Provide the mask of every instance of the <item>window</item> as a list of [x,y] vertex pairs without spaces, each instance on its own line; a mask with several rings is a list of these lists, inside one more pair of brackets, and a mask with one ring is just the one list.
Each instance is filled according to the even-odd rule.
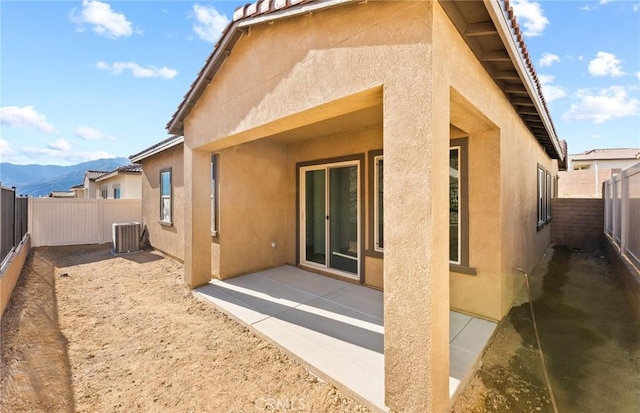
[[108,187],[102,187],[100,190],[100,197],[103,199],[107,199],[108,197]]
[[538,165],[537,174],[537,226],[539,230],[545,224],[546,220],[546,200],[545,202],[546,194],[545,186],[546,181],[545,174],[545,169],[540,165]]
[[113,198],[116,199],[120,199],[121,197],[120,191],[120,187],[118,186],[113,188]]
[[172,220],[172,199],[171,176],[171,168],[167,169],[160,170],[160,221],[163,223],[171,224]]
[[450,229],[449,250],[450,271],[472,275],[477,273],[475,268],[471,267],[469,261],[469,219],[468,196],[468,173],[467,162],[468,138],[461,138],[457,139],[452,139],[450,143],[449,160],[449,225]]
[[461,264],[460,253],[461,232],[460,217],[460,147],[452,147],[450,150],[449,186],[450,202],[450,209],[449,213],[450,219],[450,239],[449,258],[450,262],[457,264]]
[[551,212],[551,201],[553,192],[552,189],[552,182],[551,175],[547,170],[546,175],[546,222],[548,222],[552,219]]
[[218,164],[218,155],[212,155],[211,160],[211,232],[212,236],[216,236],[218,231],[217,219],[218,219],[217,215],[218,207],[217,203],[218,201],[217,186]]
[[374,206],[374,242],[375,240],[374,250],[377,251],[382,252],[384,247],[384,242],[383,219],[384,215],[383,200],[383,156],[375,156],[374,159]]

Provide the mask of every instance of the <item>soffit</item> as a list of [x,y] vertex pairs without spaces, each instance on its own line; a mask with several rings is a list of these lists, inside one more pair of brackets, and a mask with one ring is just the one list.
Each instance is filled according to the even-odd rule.
[[[490,13],[491,0],[481,1],[461,1],[441,0],[440,3],[451,20],[472,51],[506,97],[527,127],[549,156],[554,159],[562,159],[563,155],[541,90],[541,86],[525,45],[523,38],[508,1],[497,1],[508,32],[504,39],[504,27],[500,27],[500,22],[495,22]],[[514,50],[508,46],[509,37],[519,50]]]

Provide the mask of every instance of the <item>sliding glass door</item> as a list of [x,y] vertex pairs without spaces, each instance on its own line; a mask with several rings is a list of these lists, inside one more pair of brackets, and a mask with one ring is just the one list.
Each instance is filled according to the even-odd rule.
[[301,263],[340,273],[357,278],[359,271],[360,254],[359,195],[359,167],[357,161],[306,167],[300,169],[301,232],[300,237]]

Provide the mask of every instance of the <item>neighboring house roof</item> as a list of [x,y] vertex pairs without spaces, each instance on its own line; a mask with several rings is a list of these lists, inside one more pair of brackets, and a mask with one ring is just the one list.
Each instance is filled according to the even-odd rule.
[[99,182],[121,174],[126,174],[137,175],[142,173],[142,169],[141,165],[137,164],[131,164],[129,165],[121,166],[112,171],[106,173],[96,178],[94,181]]
[[108,173],[108,171],[101,171],[87,170],[85,173],[85,179],[87,178],[91,181],[95,181],[95,179],[105,174],[106,173]]
[[[469,1],[441,1],[441,4],[458,30],[496,83],[503,91],[529,129],[550,156],[555,159],[563,160],[565,155],[559,142],[542,91],[541,84],[526,47],[522,33],[508,0],[499,0],[495,2]],[[222,36],[167,125],[169,133],[180,135],[184,133],[184,121],[239,39],[252,25],[310,13],[314,11],[354,3],[361,3],[361,0],[261,0],[238,8],[233,16],[233,20],[224,30]],[[466,16],[473,14],[483,17],[480,22],[467,21]],[[479,38],[490,38],[492,42],[480,42]],[[135,155],[129,158],[137,162],[140,158]]]
[[159,142],[137,153],[130,156],[129,159],[133,162],[138,162],[166,150],[184,143],[184,137],[180,136],[174,135]]
[[77,184],[79,185],[75,185],[71,187],[72,190],[79,189],[84,189],[84,184]]
[[568,155],[572,161],[584,161],[607,160],[627,160],[640,159],[640,148],[611,148],[605,149],[593,149],[577,154]]

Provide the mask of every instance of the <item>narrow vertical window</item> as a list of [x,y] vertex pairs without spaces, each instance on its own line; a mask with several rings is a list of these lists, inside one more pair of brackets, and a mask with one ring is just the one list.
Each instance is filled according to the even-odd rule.
[[100,191],[100,197],[103,199],[107,199],[108,197],[108,187],[102,187]]
[[218,162],[217,155],[212,155],[211,160],[211,232],[212,236],[216,236],[218,231],[217,220],[218,220],[217,213],[218,209],[217,202],[217,184]]
[[384,214],[383,197],[383,156],[376,156],[374,159],[374,188],[375,192],[374,211],[374,229],[375,251],[383,252],[384,244],[383,218]]
[[172,203],[171,196],[172,198],[171,177],[171,169],[165,169],[160,171],[160,222],[170,224],[172,221]]
[[540,228],[543,226],[546,220],[546,212],[545,210],[546,206],[544,198],[545,198],[545,171],[542,166],[538,165],[537,174],[537,227]]
[[450,258],[450,262],[456,264],[461,264],[460,252],[461,248],[461,236],[460,213],[460,200],[459,196],[460,192],[460,147],[450,147],[449,188],[450,200],[450,209],[449,213],[450,219],[450,246],[449,250]]
[[120,191],[120,187],[114,187],[113,190],[113,198],[115,199],[119,199],[121,198]]
[[552,217],[551,212],[551,201],[553,192],[552,187],[552,181],[550,173],[547,170],[546,175],[546,197],[545,201],[546,205],[545,211],[546,215],[545,217],[547,222],[549,222],[550,221]]

